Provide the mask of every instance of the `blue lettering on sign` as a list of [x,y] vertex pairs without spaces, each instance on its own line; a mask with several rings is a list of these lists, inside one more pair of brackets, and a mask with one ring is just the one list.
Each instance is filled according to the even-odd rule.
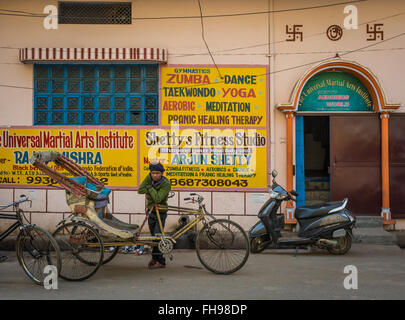
[[246,160],[246,165],[250,165],[251,161],[252,155],[234,155],[218,154],[214,154],[212,155],[211,156],[211,164],[214,165],[244,165],[244,160]]
[[196,154],[184,155],[186,154],[174,154],[172,159],[171,164],[175,164],[200,165],[207,165],[208,163],[208,155]]
[[29,164],[29,156],[27,151],[23,152],[19,151],[14,151],[15,160],[15,164]]
[[77,164],[85,164],[83,165],[92,164],[102,164],[102,160],[100,152],[92,153],[94,152],[63,152],[63,155],[68,158],[72,160]]
[[[76,163],[85,165],[90,164],[102,164],[102,160],[100,152],[92,153],[94,152],[63,152],[62,154],[66,157],[72,160]],[[20,151],[14,151],[15,163],[16,164],[29,164],[29,152],[27,151],[22,152]]]
[[173,164],[180,165],[209,165],[207,164],[216,165],[251,165],[252,155],[236,155],[216,154],[212,154],[208,159],[208,155],[202,155],[192,154],[188,155],[182,154],[173,154],[172,159],[170,164],[175,165]]

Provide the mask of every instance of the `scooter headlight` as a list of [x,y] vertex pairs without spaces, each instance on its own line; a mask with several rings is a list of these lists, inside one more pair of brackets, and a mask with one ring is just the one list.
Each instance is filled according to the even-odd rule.
[[279,193],[278,193],[274,191],[270,188],[269,191],[271,200],[272,199],[278,199],[279,197]]

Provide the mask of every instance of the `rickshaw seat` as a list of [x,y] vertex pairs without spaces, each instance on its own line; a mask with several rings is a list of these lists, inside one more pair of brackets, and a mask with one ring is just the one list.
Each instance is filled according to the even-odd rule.
[[128,224],[118,219],[111,215],[111,219],[106,218],[102,218],[102,221],[112,227],[115,228],[132,232],[137,232],[139,228],[139,225],[135,224]]
[[95,203],[94,207],[98,213],[99,218],[106,224],[113,228],[114,228],[131,232],[137,232],[140,226],[136,224],[129,224],[122,221],[114,217],[106,208],[109,201],[109,195],[112,191],[109,189],[104,187],[101,191],[97,191],[97,186],[91,183],[88,183],[86,177],[82,176],[78,177],[69,178],[85,186],[88,191],[89,195],[88,195]]
[[[95,201],[95,206],[96,208],[100,208],[106,206],[108,202],[109,196],[111,192],[111,190],[107,188],[104,187],[100,190],[96,190],[98,189],[96,185],[91,183],[87,182],[87,178],[84,176],[80,176],[76,177],[70,177],[70,179],[75,181],[79,183],[85,187],[87,192],[87,195],[90,199]],[[103,201],[106,203],[99,203],[97,202],[102,202]]]

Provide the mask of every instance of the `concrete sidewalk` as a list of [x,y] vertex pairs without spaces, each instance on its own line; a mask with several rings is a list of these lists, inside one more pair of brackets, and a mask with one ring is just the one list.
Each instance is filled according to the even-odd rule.
[[397,245],[401,248],[405,248],[405,230],[402,230],[398,231],[392,231],[392,232],[397,238]]
[[[20,267],[13,252],[0,252],[9,255],[9,260],[0,264],[0,299],[39,299],[44,300],[61,299],[65,300],[78,299],[153,299],[164,300],[179,299],[183,300],[218,299],[234,300],[259,299],[405,299],[405,251],[396,246],[354,244],[349,253],[343,256],[334,256],[320,250],[300,250],[295,258],[293,250],[266,250],[261,254],[251,254],[245,266],[234,274],[226,276],[212,274],[201,265],[194,250],[174,250],[174,260],[168,263],[167,269],[147,270],[147,264],[151,255],[136,256],[132,254],[120,254],[110,263],[101,267],[93,277],[82,282],[69,282],[59,279],[58,290],[47,290],[31,283]],[[350,265],[356,267],[358,272],[358,289],[346,290],[343,283],[348,274],[344,274],[344,268]]]

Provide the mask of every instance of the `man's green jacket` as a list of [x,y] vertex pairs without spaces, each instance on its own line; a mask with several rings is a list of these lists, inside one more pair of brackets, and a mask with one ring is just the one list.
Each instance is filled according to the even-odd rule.
[[138,190],[138,194],[146,194],[147,202],[147,208],[150,209],[154,204],[158,204],[167,206],[168,202],[168,196],[171,189],[171,185],[169,180],[165,177],[163,177],[163,181],[159,185],[155,186],[152,185],[152,179],[149,173],[143,181],[140,186]]

